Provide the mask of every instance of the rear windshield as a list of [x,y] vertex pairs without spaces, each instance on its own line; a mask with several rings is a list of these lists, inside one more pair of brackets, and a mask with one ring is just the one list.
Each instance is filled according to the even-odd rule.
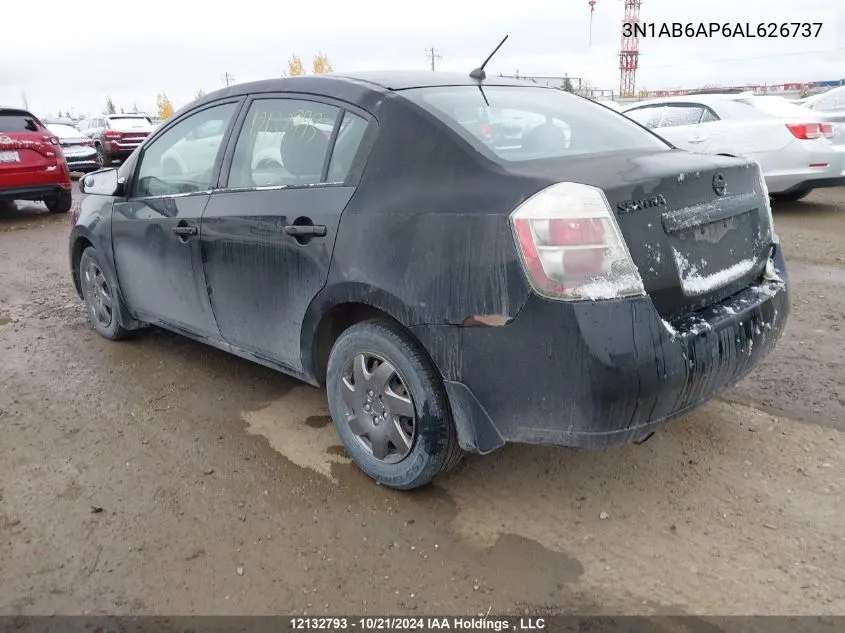
[[821,111],[828,111],[841,110],[845,109],[845,87],[830,90],[812,99],[811,102],[814,108]]
[[80,131],[73,127],[61,124],[47,124],[48,130],[60,138],[79,138],[84,136]]
[[747,104],[764,113],[777,117],[790,117],[807,118],[807,109],[793,103],[779,96],[761,96],[739,99],[738,102]]
[[109,117],[109,128],[119,131],[126,131],[145,130],[149,131],[152,127],[151,122],[147,119],[143,117]]
[[38,124],[32,115],[23,112],[7,111],[0,111],[0,133],[12,133],[35,132],[39,130]]
[[669,150],[670,146],[623,116],[590,101],[556,89],[514,86],[499,86],[483,87],[483,92],[476,86],[405,89],[402,94],[436,116],[479,149],[491,152],[495,158],[505,161],[517,161],[580,156],[627,151]]

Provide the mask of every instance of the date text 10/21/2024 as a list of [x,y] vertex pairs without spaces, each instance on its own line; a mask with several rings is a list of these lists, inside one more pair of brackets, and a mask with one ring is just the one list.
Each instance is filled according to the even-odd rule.
[[499,618],[487,616],[479,617],[439,617],[435,616],[425,617],[389,617],[369,616],[365,617],[294,617],[289,620],[290,630],[331,631],[355,630],[364,631],[476,631],[482,630],[497,631],[546,631],[546,622],[545,618],[529,617],[507,617]]

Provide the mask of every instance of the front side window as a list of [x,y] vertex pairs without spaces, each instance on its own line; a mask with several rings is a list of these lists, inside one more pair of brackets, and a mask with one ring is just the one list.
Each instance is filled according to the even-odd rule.
[[498,160],[507,162],[583,156],[624,151],[655,151],[671,149],[669,145],[619,114],[590,101],[557,89],[525,86],[453,86],[403,90],[401,94],[431,113],[478,149]]
[[[215,163],[228,125],[236,109],[236,104],[228,103],[202,110],[181,120],[145,147],[139,167],[135,192],[136,197],[160,196],[205,191],[211,188]],[[216,126],[217,133],[213,135],[202,135],[212,126]]]
[[239,135],[234,154],[228,184],[229,188],[242,188],[272,186],[291,186],[323,183],[323,170],[333,130],[340,114],[340,109],[323,103],[293,99],[259,99],[252,103]]

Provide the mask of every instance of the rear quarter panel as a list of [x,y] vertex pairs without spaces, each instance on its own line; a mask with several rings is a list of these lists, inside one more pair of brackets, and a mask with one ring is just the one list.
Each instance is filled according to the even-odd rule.
[[379,134],[371,151],[360,184],[342,215],[327,284],[314,305],[321,306],[348,301],[368,303],[385,311],[407,326],[422,324],[460,324],[477,315],[498,315],[503,322],[513,317],[525,302],[529,292],[506,214],[543,186],[538,179],[513,175],[487,161],[449,129],[404,99],[388,94],[372,111],[379,122]]

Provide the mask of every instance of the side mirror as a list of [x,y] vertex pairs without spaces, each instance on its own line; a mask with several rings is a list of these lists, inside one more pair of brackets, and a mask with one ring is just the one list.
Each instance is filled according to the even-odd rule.
[[96,171],[86,175],[80,180],[80,189],[82,193],[96,195],[115,196],[119,196],[123,195],[123,183],[119,181],[117,168],[108,168]]

